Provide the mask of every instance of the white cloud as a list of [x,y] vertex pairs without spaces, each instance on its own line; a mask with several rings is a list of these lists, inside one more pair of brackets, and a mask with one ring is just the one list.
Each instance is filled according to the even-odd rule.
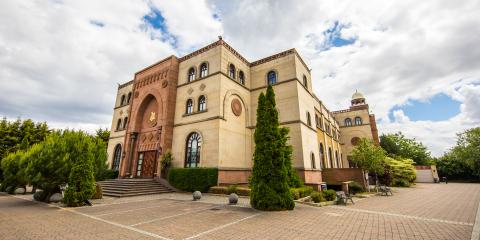
[[[30,117],[36,120],[46,120],[60,127],[72,126],[92,129],[96,125],[109,127],[117,83],[125,82],[131,79],[135,71],[173,53],[180,55],[215,40],[220,35],[250,61],[294,47],[298,49],[312,70],[315,93],[333,110],[347,107],[352,92],[356,89],[364,93],[379,122],[379,132],[402,131],[425,142],[436,153],[440,153],[455,142],[455,133],[469,127],[480,125],[479,101],[480,65],[480,51],[478,47],[480,27],[480,2],[474,0],[457,2],[445,0],[408,1],[352,1],[346,2],[305,0],[300,4],[296,1],[215,1],[162,1],[158,0],[144,1],[127,0],[123,1],[20,1],[9,0],[0,2],[0,103],[0,115]],[[424,121],[412,121],[402,112],[395,112],[396,119],[388,119],[389,112],[394,106],[405,104],[410,100],[426,100],[441,92],[461,102],[461,115],[440,122]],[[353,45],[323,49],[328,43],[323,31],[332,27],[336,21],[345,26],[339,34],[346,39],[357,39]],[[143,18],[152,11],[151,7],[158,9],[164,18],[168,32],[163,32],[145,24]],[[173,36],[177,42],[161,40]]]

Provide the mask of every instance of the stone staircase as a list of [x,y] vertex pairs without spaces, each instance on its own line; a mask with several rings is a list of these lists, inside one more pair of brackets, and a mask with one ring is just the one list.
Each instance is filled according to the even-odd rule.
[[162,184],[151,179],[115,179],[113,180],[109,180],[97,182],[102,187],[103,195],[113,197],[121,197],[134,196],[154,194],[165,193],[169,193],[174,191],[166,186]]

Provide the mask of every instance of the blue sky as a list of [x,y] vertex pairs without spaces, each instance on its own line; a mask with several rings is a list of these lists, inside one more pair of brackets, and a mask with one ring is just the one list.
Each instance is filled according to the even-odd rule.
[[426,101],[412,100],[408,101],[408,103],[401,106],[394,106],[390,111],[389,116],[393,121],[393,111],[398,110],[402,110],[406,116],[408,116],[410,120],[415,121],[423,121],[427,120],[434,121],[442,121],[447,120],[455,116],[460,113],[460,108],[461,102],[455,100],[445,94],[441,93],[435,95]]

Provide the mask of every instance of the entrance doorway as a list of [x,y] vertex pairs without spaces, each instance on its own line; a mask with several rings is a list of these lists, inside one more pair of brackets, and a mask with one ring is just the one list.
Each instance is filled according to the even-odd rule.
[[137,167],[136,173],[136,177],[141,178],[150,178],[154,176],[156,161],[156,151],[147,151],[145,152],[140,152],[138,156]]

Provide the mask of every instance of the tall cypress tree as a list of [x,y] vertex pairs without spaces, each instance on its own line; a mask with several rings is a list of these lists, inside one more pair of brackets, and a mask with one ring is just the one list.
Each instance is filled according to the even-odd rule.
[[258,100],[257,117],[257,122],[254,137],[255,144],[254,163],[252,170],[251,187],[251,197],[250,204],[256,209],[273,211],[276,210],[290,210],[294,208],[294,203],[293,198],[289,190],[289,170],[291,162],[289,158],[291,155],[291,150],[286,145],[286,138],[285,133],[287,132],[279,127],[278,117],[278,113],[276,109],[275,95],[270,85],[267,90],[266,94],[261,93]]

